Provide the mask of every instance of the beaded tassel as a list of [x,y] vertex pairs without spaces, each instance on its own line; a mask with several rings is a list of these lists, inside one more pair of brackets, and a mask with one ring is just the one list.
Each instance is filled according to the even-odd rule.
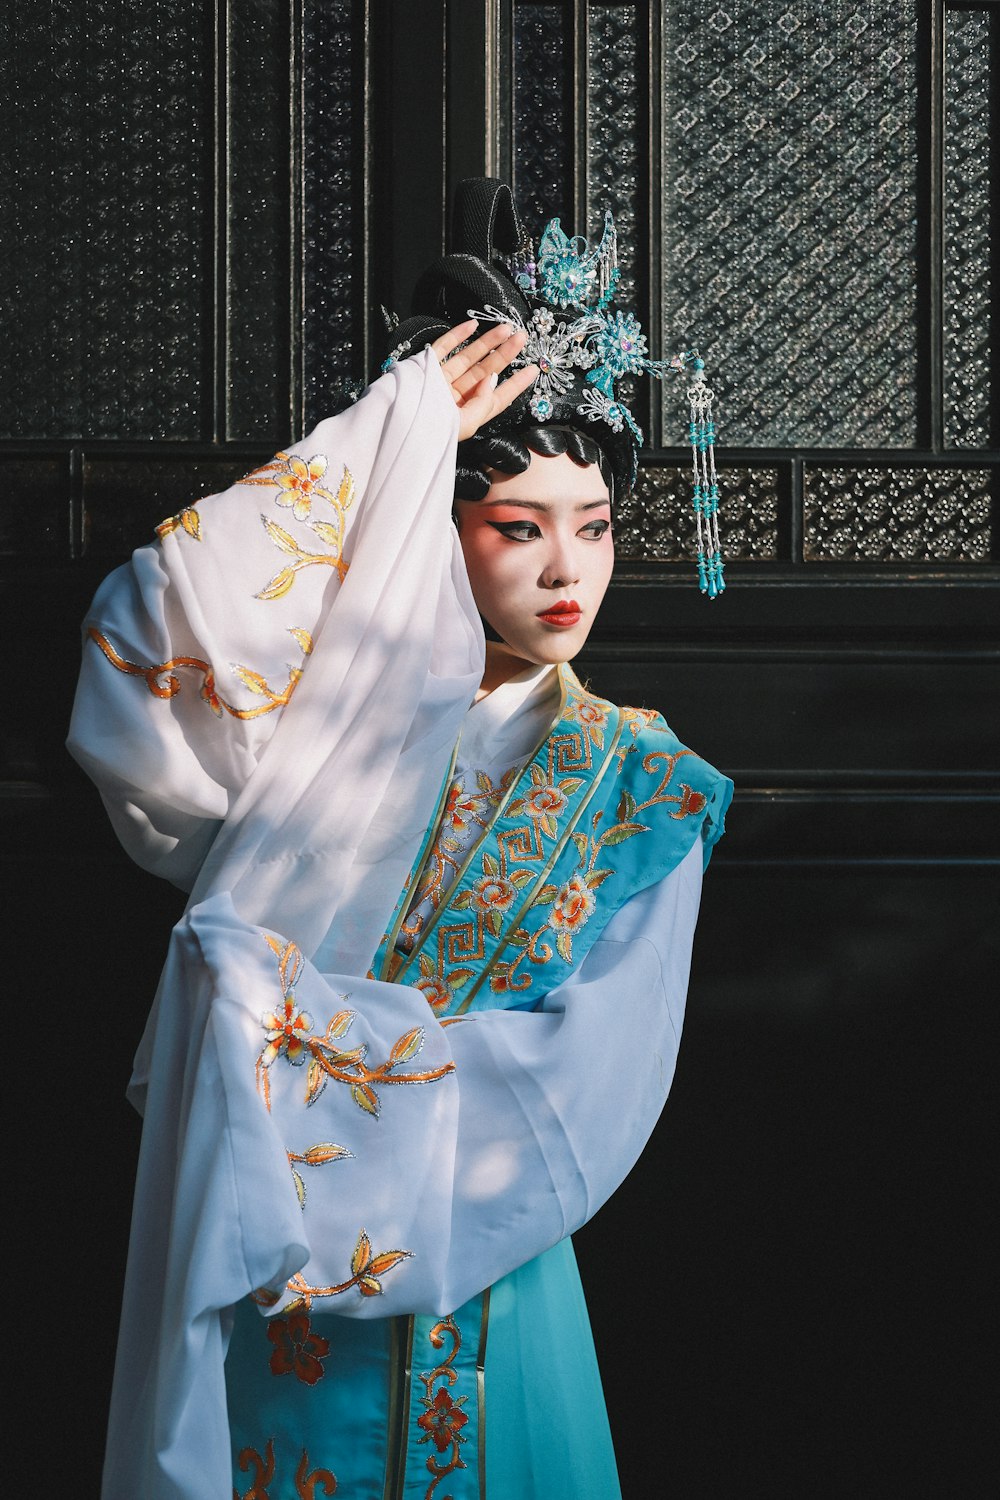
[[713,394],[704,375],[704,361],[695,356],[691,361],[694,373],[687,393],[690,404],[689,438],[691,443],[693,466],[693,500],[697,529],[697,570],[700,590],[712,600],[725,590],[724,570],[718,522],[719,490],[714,451],[715,431],[713,412]]

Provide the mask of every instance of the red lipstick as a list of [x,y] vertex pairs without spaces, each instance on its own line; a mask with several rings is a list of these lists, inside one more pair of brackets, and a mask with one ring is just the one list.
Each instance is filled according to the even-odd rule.
[[560,628],[570,628],[578,624],[582,615],[582,610],[575,600],[557,601],[543,611],[538,613],[537,617],[544,623]]

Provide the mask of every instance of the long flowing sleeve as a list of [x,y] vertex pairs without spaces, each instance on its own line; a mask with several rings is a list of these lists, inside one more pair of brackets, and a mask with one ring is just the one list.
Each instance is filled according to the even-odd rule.
[[[106,1496],[218,1496],[229,1474],[223,1403],[221,1310],[255,1288],[272,1311],[294,1299],[351,1317],[447,1311],[562,1238],[590,1217],[630,1170],[655,1123],[674,1072],[701,877],[701,852],[696,846],[669,876],[631,899],[614,915],[578,970],[533,1012],[489,1011],[445,1024],[433,1019],[419,990],[341,975],[320,975],[285,940],[245,927],[222,896],[200,907],[182,924],[172,958],[188,1001],[159,1038],[189,1080],[182,1099],[162,1067],[150,1090],[125,1309],[129,1337],[117,1369]],[[309,1069],[317,1053],[342,1059],[325,1078]],[[200,1454],[204,1488],[192,1488],[191,1454]],[[176,1162],[168,1164],[163,1139],[178,1143]],[[368,1073],[367,1096],[358,1083],[358,1057]]]
[[[478,622],[450,520],[457,413],[433,355],[423,354],[388,372],[356,403],[223,493],[201,500],[160,526],[160,537],[105,580],[85,621],[83,663],[68,748],[97,783],[119,837],[137,863],[190,889],[223,822],[246,808],[247,792],[291,702],[311,675],[326,677],[343,728],[382,675],[387,692],[377,707],[382,721],[398,725],[396,750],[414,731],[427,676],[443,686],[431,706],[439,718],[460,715],[478,683],[482,649]],[[281,775],[292,796],[301,796],[313,746],[300,721],[290,755],[286,744]],[[317,673],[320,635],[336,639]]]

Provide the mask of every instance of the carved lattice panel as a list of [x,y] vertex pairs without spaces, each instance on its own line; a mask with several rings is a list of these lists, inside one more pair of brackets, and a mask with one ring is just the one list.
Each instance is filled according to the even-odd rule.
[[991,543],[991,475],[989,469],[905,468],[835,468],[806,470],[804,489],[804,556],[806,561],[831,562],[950,563],[989,560]]
[[290,294],[293,279],[290,189],[290,22],[286,3],[234,7],[228,14],[228,68],[226,278],[227,356],[226,385],[226,437],[277,444],[287,441],[294,422],[290,393],[292,364]]
[[723,0],[705,7],[692,0],[673,0],[665,9],[662,82],[664,327],[702,348],[725,402],[727,443],[758,446],[907,446],[916,442],[917,386],[916,0],[835,0],[803,6],[784,0]]
[[3,435],[19,438],[128,437],[198,438],[201,434],[206,279],[211,280],[213,81],[203,59],[212,55],[210,10],[196,0],[137,0],[129,7],[106,0],[54,0],[31,22],[11,6],[3,11],[0,52],[6,64],[3,298],[8,309],[0,389]]
[[587,198],[590,210],[587,232],[597,234],[606,207],[614,213],[619,242],[622,275],[616,300],[632,307],[636,299],[637,218],[644,188],[640,130],[640,84],[635,4],[591,5],[589,13],[587,75]]
[[998,20],[983,11],[948,11],[946,18],[944,177],[944,283],[945,440],[948,447],[985,447],[990,443],[992,341],[993,337],[990,208],[997,189],[991,140],[990,103],[992,43]]
[[304,18],[304,242],[303,246],[305,423],[307,430],[328,413],[339,387],[363,375],[362,331],[358,314],[361,230],[356,206],[359,183],[355,180],[361,156],[357,141],[361,125],[355,114],[355,73],[365,62],[356,44],[355,0],[333,0],[307,6]]
[[[692,476],[689,467],[641,467],[634,494],[619,505],[615,518],[615,544],[618,557],[649,561],[680,561],[696,557],[695,520],[692,505]],[[777,472],[774,468],[722,469],[719,474],[726,560],[769,560],[778,556],[778,517]]]
[[532,4],[519,0],[514,9],[514,83],[513,92],[514,148],[514,189],[519,211],[529,233],[536,237],[550,217],[560,216],[565,226],[572,221],[573,183],[573,12],[571,4]]

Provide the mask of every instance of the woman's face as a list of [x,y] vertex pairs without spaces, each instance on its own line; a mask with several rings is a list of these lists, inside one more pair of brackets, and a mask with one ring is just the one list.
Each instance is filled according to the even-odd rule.
[[494,482],[483,501],[456,501],[456,518],[472,590],[479,611],[512,654],[526,663],[551,664],[571,660],[583,647],[610,581],[614,558],[608,490],[596,464],[579,466],[568,455],[544,456],[532,453],[528,469],[513,477],[494,472]]

